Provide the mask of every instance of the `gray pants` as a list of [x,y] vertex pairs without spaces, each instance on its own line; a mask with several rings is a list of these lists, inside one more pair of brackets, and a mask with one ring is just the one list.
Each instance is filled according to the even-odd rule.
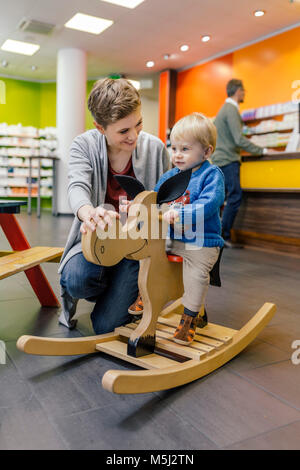
[[194,250],[190,243],[187,250],[186,248],[187,244],[176,240],[172,240],[171,253],[183,257],[183,282],[184,286],[183,303],[184,307],[195,312],[199,312],[201,307],[204,303],[209,285],[210,277],[209,273],[218,259],[220,248],[218,247],[195,247]]

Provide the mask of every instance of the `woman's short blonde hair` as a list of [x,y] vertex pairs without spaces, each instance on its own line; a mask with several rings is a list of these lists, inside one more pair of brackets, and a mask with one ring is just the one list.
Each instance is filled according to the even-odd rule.
[[141,105],[141,101],[139,93],[133,85],[127,79],[113,79],[107,78],[102,80],[98,80],[94,85],[88,99],[88,108],[96,122],[105,128],[110,124],[126,117],[136,110]]
[[172,129],[170,137],[171,142],[177,140],[183,140],[187,139],[194,140],[198,142],[206,149],[210,146],[212,146],[214,151],[216,146],[217,130],[211,119],[208,118],[202,114],[197,112],[195,112],[182,118],[178,121],[176,123]]

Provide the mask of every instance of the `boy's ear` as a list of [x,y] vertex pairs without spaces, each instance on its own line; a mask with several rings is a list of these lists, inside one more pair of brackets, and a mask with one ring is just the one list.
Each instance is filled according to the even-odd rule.
[[122,188],[123,189],[125,190],[129,197],[129,198],[133,199],[137,196],[136,195],[144,191],[145,191],[145,189],[142,183],[135,178],[125,175],[114,175],[114,177],[118,182]]
[[177,199],[183,195],[189,183],[192,172],[192,169],[187,169],[189,170],[182,171],[176,174],[172,177],[166,180],[160,187],[158,191],[157,198],[157,204],[167,203],[168,202],[173,201]]

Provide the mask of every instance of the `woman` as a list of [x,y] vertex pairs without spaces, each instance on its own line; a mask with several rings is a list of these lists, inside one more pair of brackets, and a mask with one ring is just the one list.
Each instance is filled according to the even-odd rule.
[[[124,259],[114,267],[104,267],[88,262],[82,254],[81,235],[89,230],[94,231],[98,225],[102,229],[115,217],[119,217],[119,198],[126,195],[113,177],[114,174],[120,174],[134,176],[143,183],[146,190],[152,190],[160,176],[169,168],[169,157],[164,144],[157,138],[142,131],[141,101],[138,91],[125,79],[105,79],[95,83],[88,100],[88,107],[94,119],[95,129],[86,132],[75,138],[70,150],[68,195],[69,203],[75,216],[62,258],[59,270],[61,274],[61,290],[63,310],[58,321],[71,328],[75,326],[74,317],[78,300],[82,298],[95,302],[91,317],[96,335],[106,333],[129,321],[128,309],[137,297],[138,291],[137,283],[139,266],[138,261]],[[113,210],[102,207],[108,203]]]

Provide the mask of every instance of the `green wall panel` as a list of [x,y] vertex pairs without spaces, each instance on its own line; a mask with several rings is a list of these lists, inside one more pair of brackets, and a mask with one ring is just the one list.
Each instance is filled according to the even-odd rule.
[[[32,126],[40,128],[56,126],[56,83],[41,83],[18,80],[5,78],[0,76],[0,81],[4,83],[6,94],[5,104],[0,104],[0,122],[5,122],[10,125],[20,123],[24,126]],[[86,129],[90,129],[94,128],[92,115],[91,117],[86,104]],[[87,99],[90,92],[95,81],[90,79],[87,83]]]
[[56,83],[41,83],[40,90],[40,121],[39,128],[50,127],[56,127]]
[[20,123],[24,126],[30,126],[39,127],[40,123],[40,83],[31,82],[5,78],[0,77],[0,80],[5,83],[6,95],[5,104],[0,104],[0,122],[5,122],[10,125]]

